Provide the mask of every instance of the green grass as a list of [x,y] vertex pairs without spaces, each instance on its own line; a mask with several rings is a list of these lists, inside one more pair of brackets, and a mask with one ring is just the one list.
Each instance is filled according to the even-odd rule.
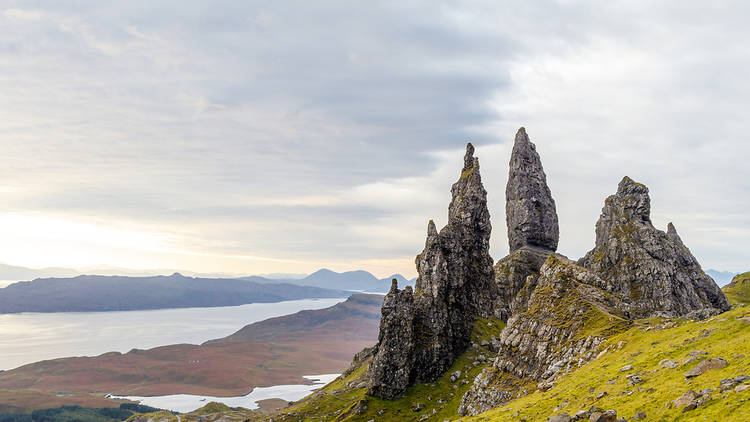
[[[750,308],[741,307],[704,322],[677,321],[678,327],[645,331],[648,326],[654,327],[662,322],[657,318],[637,321],[636,327],[610,338],[601,347],[612,346],[609,352],[590,363],[556,381],[556,386],[545,392],[538,391],[472,418],[462,418],[463,421],[546,421],[549,416],[564,412],[573,415],[578,411],[595,405],[603,409],[616,409],[619,417],[631,418],[638,410],[646,411],[648,421],[682,421],[695,420],[718,421],[747,421],[750,414],[750,390],[740,393],[731,392],[719,393],[717,388],[721,379],[750,373],[750,351],[747,346],[750,341],[750,326],[742,318],[750,313]],[[658,363],[664,359],[670,359],[682,364],[691,350],[706,350],[708,357],[724,357],[729,363],[726,368],[710,371],[690,381],[685,380],[684,373],[696,365],[697,361],[674,369],[662,368]],[[668,408],[667,404],[689,390],[699,391],[706,388],[715,388],[712,398],[704,407],[683,413],[681,408]],[[639,374],[645,382],[632,387],[626,378],[627,374]],[[624,365],[633,365],[634,369],[626,372],[619,372]],[[599,400],[595,398],[599,392],[608,392],[607,396]],[[621,340],[627,342],[621,350],[614,348]],[[703,338],[704,330],[711,333]]]
[[746,304],[750,303],[750,272],[745,272],[747,273],[740,274],[734,277],[731,283],[722,289],[729,300],[731,304],[735,305],[743,303]]
[[[364,388],[347,387],[347,383],[359,384],[367,371],[367,364],[362,365],[346,377],[333,382],[316,394],[310,396],[287,409],[275,420],[286,421],[333,421],[337,420],[356,421],[367,421],[373,419],[377,421],[418,421],[426,415],[431,415],[428,420],[433,421],[441,421],[455,418],[461,398],[470,387],[474,377],[491,364],[492,353],[486,347],[471,347],[455,361],[451,368],[439,379],[432,383],[420,384],[409,388],[404,397],[396,400],[387,400],[366,396]],[[471,340],[478,345],[484,340],[489,340],[494,334],[497,338],[505,325],[499,320],[480,318],[475,322]],[[463,374],[457,383],[450,382],[450,374],[459,369]],[[360,400],[366,401],[367,410],[360,414],[355,413]],[[488,359],[476,366],[472,365],[481,353]],[[424,405],[424,409],[420,411],[411,410],[418,404]],[[467,380],[468,384],[462,384],[462,380]]]

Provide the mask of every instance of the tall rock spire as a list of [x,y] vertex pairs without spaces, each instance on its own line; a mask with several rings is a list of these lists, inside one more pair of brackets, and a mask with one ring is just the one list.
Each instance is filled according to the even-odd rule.
[[548,187],[541,161],[534,144],[530,140],[525,130],[522,126],[517,132],[511,157],[508,182],[506,188],[506,217],[510,250],[511,254],[518,249],[525,246],[535,247],[552,251],[556,251],[559,239],[558,218],[556,212],[555,202]]
[[540,158],[523,127],[517,131],[511,156],[508,182],[506,188],[506,218],[510,248],[509,255],[499,260],[494,268],[499,295],[495,312],[500,319],[507,321],[511,314],[524,305],[534,288],[542,265],[549,255],[557,249],[559,233],[555,202],[548,187]]
[[470,345],[472,326],[477,316],[492,316],[493,302],[497,295],[489,249],[491,227],[485,191],[481,181],[478,159],[473,156],[474,148],[468,143],[461,176],[452,187],[448,224],[438,233],[432,220],[428,225],[428,233],[423,252],[416,257],[418,276],[414,291],[393,289],[384,298],[379,339],[369,371],[369,394],[388,399],[399,397],[411,384],[434,381],[448,369],[455,360]]

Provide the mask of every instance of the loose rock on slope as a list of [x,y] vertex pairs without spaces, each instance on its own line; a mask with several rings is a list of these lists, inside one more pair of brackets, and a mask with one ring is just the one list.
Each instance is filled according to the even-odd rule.
[[397,289],[395,285],[386,296],[382,313],[379,341],[369,371],[368,394],[389,399],[399,397],[411,384],[433,381],[445,372],[459,355],[469,347],[473,323],[477,316],[491,316],[497,294],[489,249],[491,227],[485,191],[481,181],[478,158],[473,157],[474,147],[468,143],[461,176],[451,189],[452,199],[449,209],[448,224],[438,233],[433,222],[429,223],[425,249],[416,259],[418,275],[414,291]]

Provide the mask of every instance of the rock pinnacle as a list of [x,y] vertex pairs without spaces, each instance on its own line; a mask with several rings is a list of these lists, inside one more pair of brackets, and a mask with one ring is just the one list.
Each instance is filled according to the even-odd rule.
[[518,130],[515,138],[513,150],[511,155],[509,176],[506,188],[506,218],[508,230],[510,253],[524,246],[534,247],[553,251],[557,249],[559,238],[558,218],[556,212],[555,202],[549,189],[539,155],[534,144],[530,140],[523,127]]

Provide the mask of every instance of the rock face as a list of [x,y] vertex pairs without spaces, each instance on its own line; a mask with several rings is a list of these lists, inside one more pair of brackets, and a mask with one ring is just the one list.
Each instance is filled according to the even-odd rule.
[[509,320],[499,339],[502,347],[494,364],[496,368],[519,378],[532,378],[538,381],[546,380],[564,369],[579,366],[594,357],[590,352],[605,338],[586,335],[587,328],[594,326],[601,329],[603,325],[628,325],[629,308],[624,302],[606,292],[611,283],[560,255],[554,254],[549,256],[540,270],[540,276],[528,302],[522,312],[516,312]]
[[509,178],[506,188],[506,217],[510,250],[511,254],[518,249],[524,246],[531,246],[552,251],[556,251],[559,239],[558,219],[554,200],[547,185],[546,178],[539,155],[536,151],[535,145],[530,141],[524,128],[520,128],[516,135],[510,162]]
[[414,338],[413,334],[414,298],[411,287],[407,286],[402,290],[398,290],[396,280],[394,280],[390,292],[385,296],[381,311],[381,319],[379,337],[376,349],[378,364],[373,363],[370,367],[370,378],[379,380],[379,383],[371,386],[371,394],[383,397],[396,397],[400,391],[404,391],[409,385],[411,377],[410,371],[413,364]]
[[522,290],[520,297],[529,291],[526,302],[521,302],[508,321],[499,338],[499,351],[491,370],[487,370],[478,376],[463,398],[459,410],[460,416],[473,415],[501,404],[513,396],[513,391],[507,389],[508,383],[499,381],[505,377],[510,376],[516,379],[534,379],[540,389],[550,388],[557,377],[583,365],[596,357],[598,347],[605,339],[603,332],[624,330],[629,324],[629,306],[617,297],[606,292],[612,287],[610,282],[558,254],[550,254],[539,270],[538,276],[527,278],[528,284]]
[[398,290],[395,285],[384,299],[379,340],[369,372],[368,394],[387,399],[399,397],[411,384],[433,381],[446,371],[457,357],[469,346],[473,324],[477,316],[491,316],[497,293],[489,250],[491,227],[485,191],[481,181],[478,158],[473,157],[474,147],[468,143],[461,176],[451,189],[452,199],[449,208],[448,224],[438,233],[434,224],[430,221],[424,250],[416,259],[418,276],[413,293],[410,289]]
[[507,322],[511,315],[526,304],[539,276],[539,270],[551,252],[543,249],[524,246],[498,261],[494,267],[496,283],[498,287],[499,294],[494,314],[503,321]]
[[607,198],[596,226],[596,247],[586,254],[578,263],[612,282],[608,292],[618,295],[631,305],[633,317],[638,318],[653,316],[694,316],[699,318],[730,309],[727,298],[713,280],[703,272],[697,261],[682,241],[671,222],[666,233],[655,228],[650,219],[650,199],[647,187],[625,176],[620,183],[616,194]]

